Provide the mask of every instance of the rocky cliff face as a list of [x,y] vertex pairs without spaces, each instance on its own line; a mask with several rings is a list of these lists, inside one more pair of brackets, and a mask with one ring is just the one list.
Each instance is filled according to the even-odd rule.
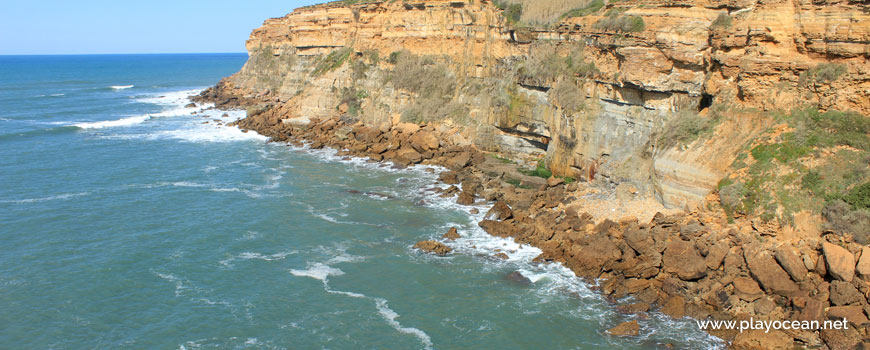
[[566,18],[546,28],[523,27],[506,18],[498,7],[486,0],[457,1],[434,0],[397,2],[333,3],[300,8],[287,16],[268,20],[248,39],[249,60],[242,70],[203,94],[225,106],[241,105],[271,112],[273,123],[299,118],[345,115],[373,125],[396,124],[399,120],[459,127],[454,140],[520,158],[543,158],[556,174],[607,184],[630,183],[670,207],[695,207],[712,191],[742,147],[776,122],[770,113],[812,103],[823,109],[848,110],[870,115],[870,16],[867,3],[859,1],[657,0],[608,3]]

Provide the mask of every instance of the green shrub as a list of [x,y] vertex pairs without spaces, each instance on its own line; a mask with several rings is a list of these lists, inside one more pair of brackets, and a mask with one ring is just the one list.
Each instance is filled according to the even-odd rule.
[[841,64],[831,63],[822,63],[812,68],[801,74],[800,79],[801,84],[804,85],[811,82],[816,83],[828,84],[838,79],[846,70],[846,66]]
[[339,105],[347,103],[348,109],[348,114],[355,117],[358,116],[361,106],[363,100],[368,97],[368,93],[364,90],[358,90],[354,88],[346,87],[341,89],[340,94],[340,100]]
[[585,109],[585,103],[586,95],[573,79],[560,79],[551,90],[550,93],[556,105],[560,107],[569,114],[572,114],[581,111]]
[[870,210],[864,209],[854,209],[848,204],[840,200],[835,200],[828,203],[822,212],[823,217],[827,220],[826,227],[831,230],[839,234],[843,234],[848,233],[852,234],[856,241],[862,244],[866,244],[870,243],[870,216]]
[[728,15],[729,14],[723,12],[719,14],[715,20],[711,23],[711,28],[717,28],[726,29],[731,27],[733,21],[732,17]]
[[[870,182],[867,182],[859,186],[855,187],[846,194],[843,198],[844,201],[849,204],[856,209],[870,209]],[[867,226],[867,229],[870,230],[870,226]]]
[[603,0],[593,0],[584,7],[571,10],[562,15],[561,18],[565,18],[580,17],[588,15],[599,11],[605,5]]
[[518,169],[519,172],[525,175],[530,176],[534,176],[544,178],[548,178],[552,176],[552,172],[548,169],[544,161],[545,160],[540,160],[536,168],[532,170],[526,169]]
[[627,15],[623,15],[616,11],[610,11],[607,17],[601,19],[595,24],[595,28],[605,31],[618,32],[642,32],[645,28],[645,24],[642,18],[638,16]]
[[519,75],[525,77],[534,79],[541,83],[554,82],[560,78],[577,76],[582,77],[587,77],[599,73],[599,71],[593,62],[586,62],[583,53],[583,46],[579,45],[567,45],[560,47],[550,43],[545,43],[541,44],[534,44],[531,49],[528,58],[520,64]]
[[350,56],[353,50],[349,47],[344,47],[333,51],[325,57],[321,58],[311,74],[313,76],[318,76],[330,71],[334,70],[342,66]]
[[669,148],[678,145],[686,145],[696,140],[702,135],[712,133],[715,127],[720,121],[720,117],[716,116],[706,117],[702,116],[695,112],[690,110],[683,110],[672,117],[664,126],[657,139],[657,144],[659,148]]

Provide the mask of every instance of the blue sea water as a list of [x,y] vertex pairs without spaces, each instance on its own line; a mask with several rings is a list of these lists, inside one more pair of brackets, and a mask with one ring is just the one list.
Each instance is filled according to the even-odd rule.
[[[641,337],[608,337],[603,331],[634,316],[618,315],[611,305],[559,265],[531,265],[538,249],[487,236],[475,225],[481,216],[425,190],[434,187],[436,175],[420,167],[400,171],[361,159],[341,160],[328,150],[313,150],[266,142],[263,137],[219,124],[242,117],[243,111],[216,111],[205,106],[187,107],[188,97],[239,69],[247,57],[242,54],[186,55],[0,56],[0,349],[656,349],[670,343],[681,349],[704,349],[722,345],[686,320],[674,321],[655,313],[641,319]],[[439,258],[417,252],[410,247],[419,240],[438,237],[454,225],[464,237],[452,244],[457,253]],[[504,277],[517,270],[534,282],[520,285]],[[490,258],[501,250],[511,257],[506,261]]]

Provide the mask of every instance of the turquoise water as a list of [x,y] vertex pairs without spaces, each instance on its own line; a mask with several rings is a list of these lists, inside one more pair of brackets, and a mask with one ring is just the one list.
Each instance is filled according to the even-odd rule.
[[[0,57],[0,306],[0,349],[19,349],[653,349],[670,342],[681,348],[705,349],[718,344],[687,320],[672,321],[654,314],[641,321],[642,337],[618,339],[606,336],[602,331],[628,319],[560,266],[529,264],[538,250],[485,235],[475,226],[481,215],[430,194],[436,175],[419,168],[400,170],[359,160],[343,161],[327,150],[316,151],[266,143],[262,137],[219,125],[212,120],[231,121],[244,113],[187,108],[187,97],[241,68],[246,55],[134,55],[124,56]],[[465,237],[452,244],[458,253],[442,258],[419,253],[410,248],[417,241],[442,235],[452,225]],[[534,282],[527,285],[504,278],[517,270]],[[511,256],[507,262],[488,258],[498,250]]]

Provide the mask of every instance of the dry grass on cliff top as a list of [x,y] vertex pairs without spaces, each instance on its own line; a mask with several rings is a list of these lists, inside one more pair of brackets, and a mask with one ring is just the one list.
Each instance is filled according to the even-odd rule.
[[550,0],[546,1],[536,0],[506,0],[505,3],[512,4],[518,4],[522,6],[520,18],[520,23],[537,26],[546,26],[556,22],[567,13],[572,10],[585,8],[593,0]]

